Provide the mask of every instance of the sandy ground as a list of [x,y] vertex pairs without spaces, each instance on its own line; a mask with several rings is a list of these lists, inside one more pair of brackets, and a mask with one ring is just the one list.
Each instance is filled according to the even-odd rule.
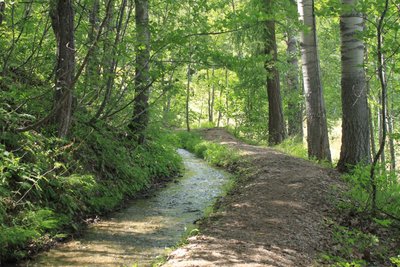
[[220,201],[218,210],[201,224],[201,235],[189,238],[189,243],[170,254],[169,259],[165,265],[177,267],[184,266],[318,266],[317,257],[329,244],[330,236],[330,230],[323,221],[332,209],[334,197],[331,188],[339,185],[337,172],[323,168],[313,163],[286,155],[272,149],[248,145],[240,142],[222,129],[211,129],[202,131],[205,138],[238,149],[246,161],[241,167],[247,168],[247,176],[232,193]]

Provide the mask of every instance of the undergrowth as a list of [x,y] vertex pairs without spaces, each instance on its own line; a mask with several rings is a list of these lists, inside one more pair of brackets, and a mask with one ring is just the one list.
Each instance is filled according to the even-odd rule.
[[216,166],[223,167],[229,170],[235,171],[241,158],[237,151],[226,146],[203,140],[199,134],[194,132],[189,132],[181,131],[176,134],[181,147],[193,153],[197,156]]
[[18,134],[4,131],[1,133],[0,148],[0,262],[16,260],[26,257],[49,245],[56,240],[64,238],[80,230],[86,219],[111,211],[120,205],[124,198],[135,196],[139,190],[149,187],[155,179],[171,177],[179,171],[181,160],[175,151],[173,143],[174,139],[168,134],[150,130],[146,145],[139,146],[127,138],[125,133],[106,125],[92,128],[85,125],[76,124],[69,142],[32,131]]
[[308,159],[308,154],[307,150],[302,141],[302,140],[299,141],[298,137],[291,137],[293,138],[288,138],[284,140],[281,144],[274,146],[274,148],[279,150],[287,154],[297,157],[305,159]]
[[323,255],[323,260],[334,266],[400,266],[400,220],[400,185],[396,173],[386,171],[382,166],[377,170],[376,181],[378,190],[377,197],[377,204],[378,210],[374,211],[370,209],[371,194],[370,177],[370,166],[360,166],[355,167],[352,172],[342,176],[348,187],[348,190],[342,194],[341,201],[338,202],[335,220],[331,224],[333,241],[333,245],[330,250]]

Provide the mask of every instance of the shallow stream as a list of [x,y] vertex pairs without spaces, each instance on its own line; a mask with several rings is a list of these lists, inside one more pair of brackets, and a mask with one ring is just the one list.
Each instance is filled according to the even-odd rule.
[[112,215],[108,218],[90,226],[83,237],[69,242],[42,254],[33,261],[26,263],[22,266],[133,266],[147,266],[165,252],[166,248],[173,246],[179,241],[186,230],[195,221],[203,216],[204,211],[222,191],[223,185],[227,183],[229,175],[220,170],[211,167],[202,160],[183,149],[179,149],[178,153],[182,156],[185,167],[184,176],[156,192],[154,196],[144,199],[138,199],[126,204],[127,208]]

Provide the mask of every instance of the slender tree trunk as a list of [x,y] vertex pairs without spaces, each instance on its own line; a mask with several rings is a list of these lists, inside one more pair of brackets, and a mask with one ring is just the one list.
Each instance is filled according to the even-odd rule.
[[[386,118],[385,120],[386,114],[383,114],[383,111],[381,107],[383,106],[382,96],[379,96],[378,103],[378,113],[377,111],[378,117],[378,122],[379,140],[379,144],[387,142],[385,141],[383,137],[383,132],[386,131],[387,127],[386,126]],[[380,160],[382,165],[385,166],[386,162],[386,156],[385,149],[383,149],[380,154]],[[383,73],[383,77],[385,77],[384,75]]]
[[288,135],[298,137],[301,141],[303,137],[303,129],[302,122],[303,120],[301,102],[301,88],[299,82],[299,75],[298,52],[297,39],[289,30],[287,34],[288,35],[287,48],[288,59],[289,67],[287,80],[288,86]]
[[[374,132],[375,134],[374,128],[375,130],[374,120],[370,105],[368,105],[368,116],[369,124],[370,144],[370,158],[372,159],[375,154],[376,154],[376,150],[375,137]],[[364,48],[365,46],[364,51],[365,65],[368,66],[369,64],[369,58],[368,47],[365,43]],[[366,84],[367,98],[370,94],[370,84],[368,79],[366,79]]]
[[374,155],[370,170],[371,200],[371,210],[374,215],[377,209],[377,185],[375,175],[375,171],[377,163],[381,155],[384,153],[386,140],[387,131],[385,122],[386,116],[386,101],[387,93],[386,80],[384,68],[385,64],[383,49],[383,34],[384,22],[389,6],[389,0],[385,0],[385,5],[377,25],[377,49],[378,75],[380,83],[381,89],[381,93],[380,98],[382,101],[381,110],[382,132],[382,137],[380,141],[379,149],[376,155]]
[[229,78],[228,80],[229,75],[227,67],[225,70],[225,83],[226,85],[225,96],[226,116],[226,126],[229,126],[230,119],[229,107],[229,92],[228,88],[229,84]]
[[[190,91],[191,73],[191,65],[189,62],[187,70],[187,79],[186,96],[185,108],[186,122],[186,127],[188,132],[190,132],[190,117],[189,119],[190,113],[190,106],[189,108],[190,100]],[[190,60],[189,61],[190,63]]]
[[5,2],[6,1],[0,0],[0,25],[2,24],[4,17],[5,6]]
[[219,93],[219,97],[218,114],[217,123],[217,127],[220,127],[220,125],[222,117],[222,102],[223,88],[221,88]]
[[[91,54],[88,59],[86,66],[86,71],[84,91],[84,95],[86,95],[88,90],[98,92],[100,71],[100,62],[99,62],[97,50],[91,52]],[[99,0],[94,0],[90,10],[89,19],[90,28],[88,34],[89,43],[92,44],[95,42],[99,29],[100,24],[98,14],[99,14],[100,4]]]
[[214,112],[215,94],[215,86],[214,82],[215,76],[215,68],[213,65],[212,70],[211,93],[210,109],[209,118],[209,122],[213,123],[214,119]]
[[342,4],[347,11],[341,15],[340,21],[341,43],[342,72],[341,87],[342,111],[342,143],[340,157],[337,167],[339,171],[347,171],[353,168],[357,164],[361,163],[368,164],[371,160],[370,156],[369,123],[367,93],[364,65],[364,45],[362,39],[358,38],[359,33],[363,32],[364,26],[363,15],[355,10],[357,2],[357,0],[342,0]]
[[208,69],[207,70],[207,77],[208,83],[212,82],[211,83],[211,87],[210,84],[208,87],[208,121],[211,123],[213,123],[214,119],[214,107],[215,91],[214,80],[215,70],[213,66],[212,71],[211,81],[210,80]]
[[50,14],[52,21],[52,25],[57,43],[57,65],[55,75],[55,85],[54,104],[56,112],[54,118],[58,128],[58,136],[63,138],[67,136],[71,125],[73,108],[72,106],[73,98],[73,85],[75,70],[75,57],[74,34],[74,14],[72,0],[57,0],[51,8]]
[[[98,119],[105,109],[110,99],[112,94],[112,90],[114,86],[115,74],[118,63],[117,56],[117,48],[120,42],[121,38],[121,33],[126,5],[127,5],[127,0],[123,0],[120,8],[119,15],[117,21],[117,26],[115,30],[115,38],[113,43],[111,49],[108,59],[104,67],[107,71],[106,72],[106,88],[104,96],[100,106],[92,120],[93,121]],[[104,51],[107,53],[109,51]],[[111,11],[112,13],[112,8]]]
[[133,134],[138,136],[137,140],[141,145],[145,139],[145,130],[148,124],[148,103],[150,91],[149,85],[150,81],[150,72],[149,74],[150,67],[149,63],[150,57],[150,41],[149,18],[149,12],[148,8],[149,4],[148,0],[135,0],[135,9],[136,35],[137,40],[136,51],[135,89],[136,93],[134,104],[134,112],[131,127]]
[[329,145],[327,122],[326,116],[325,105],[323,97],[323,91],[320,74],[319,58],[317,46],[316,27],[314,9],[314,0],[298,0],[298,6],[301,22],[309,29],[306,31],[301,31],[301,45],[303,78],[306,101],[307,131],[308,154],[310,158],[315,158],[318,160],[326,160],[331,161],[331,157]]
[[388,130],[389,147],[390,155],[390,169],[391,171],[395,171],[396,169],[396,157],[394,140],[392,136],[393,134],[393,118],[390,110],[388,110],[387,122]]
[[[267,92],[268,96],[269,118],[268,126],[269,134],[269,145],[275,145],[281,143],[286,137],[286,128],[283,114],[282,101],[280,90],[279,74],[276,67],[277,57],[277,50],[275,30],[275,21],[271,19],[265,22],[266,39],[265,42],[265,53],[268,57],[265,64],[265,67],[267,71]],[[265,4],[266,12],[270,14],[273,6],[272,0],[266,0]]]

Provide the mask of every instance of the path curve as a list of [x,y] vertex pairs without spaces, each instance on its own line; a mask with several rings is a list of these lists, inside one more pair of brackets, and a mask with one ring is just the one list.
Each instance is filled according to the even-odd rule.
[[248,145],[239,141],[222,129],[215,128],[202,131],[203,136],[207,139],[239,150],[242,156],[247,159],[247,166],[250,173],[247,179],[239,184],[236,190],[222,200],[220,208],[205,221],[201,227],[201,235],[189,238],[189,244],[172,252],[165,266],[179,267],[184,266],[313,266],[318,265],[315,261],[317,255],[327,247],[331,236],[329,229],[324,222],[325,218],[333,208],[332,186],[340,186],[337,173],[331,169],[324,168],[308,161],[292,157],[272,149]]

